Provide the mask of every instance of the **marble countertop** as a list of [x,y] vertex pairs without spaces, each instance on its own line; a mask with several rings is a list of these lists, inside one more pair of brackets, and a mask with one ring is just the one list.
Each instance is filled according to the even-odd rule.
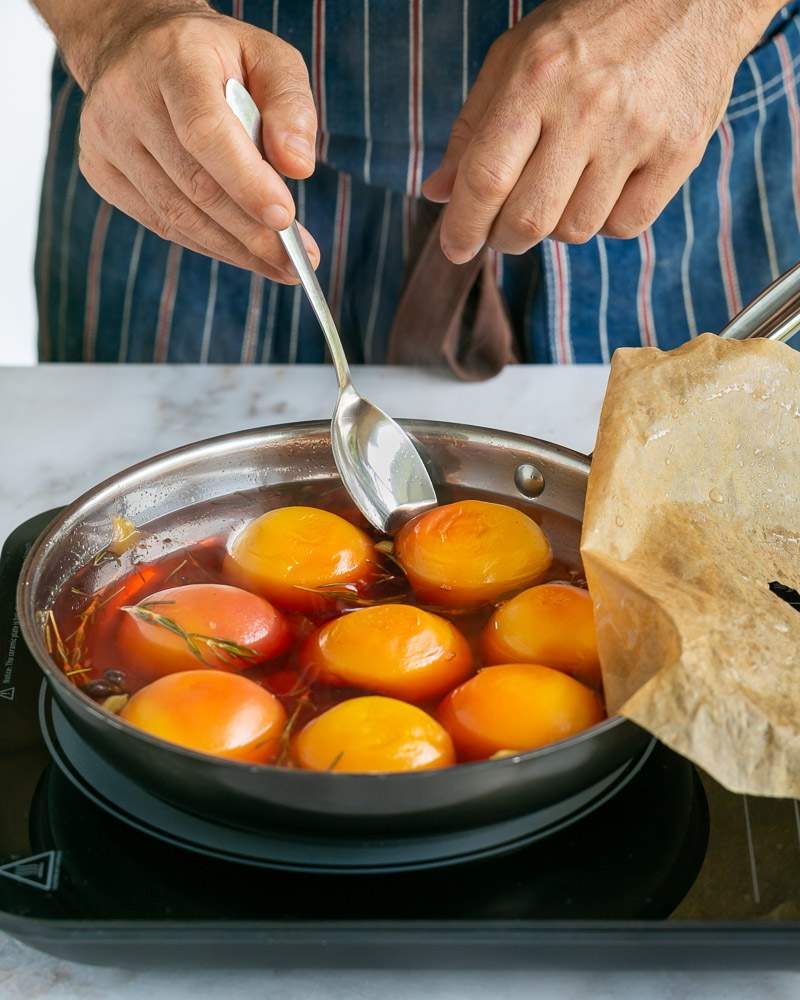
[[[0,425],[0,539],[25,518],[68,501],[103,478],[140,459],[190,441],[243,428],[330,416],[335,397],[335,381],[328,367],[280,368],[89,366],[0,367],[0,399],[4,413]],[[6,1000],[45,998],[56,1000],[154,997],[167,1000],[268,997],[296,1000],[399,1000],[410,996],[465,1000],[493,995],[508,1000],[591,997],[595,1000],[635,997],[640,1000],[749,998],[787,1000],[800,996],[800,975],[781,973],[747,975],[736,972],[583,973],[572,970],[495,973],[415,972],[412,953],[403,971],[272,972],[268,971],[132,971],[76,965],[42,955],[0,934],[0,995]],[[515,367],[488,383],[466,386],[434,373],[398,369],[362,368],[353,374],[361,391],[394,415],[466,422],[522,432],[588,452],[592,448],[608,370],[601,367]]]

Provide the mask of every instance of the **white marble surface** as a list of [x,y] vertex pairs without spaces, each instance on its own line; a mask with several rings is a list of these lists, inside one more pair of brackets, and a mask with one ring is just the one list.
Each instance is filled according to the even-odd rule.
[[[324,417],[330,414],[335,392],[331,371],[324,368],[283,369],[65,366],[24,369],[0,368],[0,469],[0,538],[24,518],[70,500],[100,479],[133,462],[170,447],[215,434],[284,421]],[[582,973],[571,971],[488,973],[415,973],[413,953],[402,972],[138,971],[81,966],[43,956],[0,934],[0,998],[71,1000],[154,998],[158,1000],[271,997],[283,1000],[398,1000],[409,997],[469,1000],[494,996],[507,1000],[592,998],[596,1000],[678,1000],[688,996],[696,1000],[795,1000],[800,994],[800,975],[779,972],[754,975],[726,972]],[[486,385],[461,385],[435,375],[398,370],[364,369],[355,374],[364,392],[395,415],[457,420],[523,432],[591,451],[607,375],[603,368],[539,368],[513,368]]]

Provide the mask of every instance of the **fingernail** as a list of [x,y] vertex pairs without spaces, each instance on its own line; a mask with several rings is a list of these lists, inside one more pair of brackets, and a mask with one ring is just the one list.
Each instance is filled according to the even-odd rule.
[[266,224],[271,228],[277,230],[281,230],[287,228],[291,222],[291,217],[288,211],[282,206],[275,204],[267,207],[264,212],[263,217]]
[[289,134],[284,141],[284,145],[292,152],[301,158],[309,161],[313,163],[315,158],[314,148],[309,139],[301,135],[295,134]]
[[452,263],[459,264],[463,264],[473,259],[479,253],[483,246],[482,243],[471,249],[467,250],[454,248],[445,243],[442,248],[445,255]]

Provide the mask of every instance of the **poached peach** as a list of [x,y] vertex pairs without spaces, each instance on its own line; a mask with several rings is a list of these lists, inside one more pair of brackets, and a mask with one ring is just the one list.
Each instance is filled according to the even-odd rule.
[[326,606],[326,597],[314,592],[321,588],[363,583],[373,574],[376,561],[373,543],[367,535],[344,518],[325,510],[303,506],[291,506],[268,511],[245,526],[231,541],[224,568],[227,576],[238,584],[261,594],[284,609],[299,611],[320,611]]
[[283,616],[264,598],[235,587],[219,584],[192,584],[164,590],[150,596],[137,605],[127,608],[119,624],[118,642],[125,659],[133,666],[156,676],[177,671],[191,670],[203,665],[219,669],[243,670],[282,654],[292,642],[291,632]]
[[587,590],[564,583],[546,583],[528,589],[512,598],[495,611],[483,630],[480,642],[484,659],[490,664],[517,662],[537,663],[561,670],[597,689],[602,684],[592,601]]
[[301,669],[309,676],[328,683],[342,684],[413,701],[420,701],[441,696],[469,675],[472,667],[471,650],[466,640],[452,623],[420,608],[398,604],[385,604],[353,611],[329,622],[308,638],[301,652]]
[[504,664],[485,668],[447,696],[439,707],[437,717],[452,738],[459,757],[466,760],[486,759],[503,752],[532,750],[569,737],[599,722],[604,716],[602,704],[596,693],[562,672],[537,664]]
[[364,696],[341,702],[307,723],[294,741],[293,752],[296,765],[309,770],[371,773],[434,769],[448,766],[456,762],[451,738],[442,726],[420,708],[395,699],[378,696]]
[[417,596],[426,603],[444,607],[470,607],[496,599],[504,594],[532,583],[548,569],[553,558],[547,538],[538,524],[519,510],[505,505],[479,500],[464,500],[430,510],[403,526],[396,539],[395,552]]
[[149,734],[189,749],[229,759],[257,763],[267,763],[274,759],[286,720],[286,714],[279,700],[254,682],[240,675],[216,670],[200,669],[166,675],[142,688],[134,694],[120,712],[121,718]]

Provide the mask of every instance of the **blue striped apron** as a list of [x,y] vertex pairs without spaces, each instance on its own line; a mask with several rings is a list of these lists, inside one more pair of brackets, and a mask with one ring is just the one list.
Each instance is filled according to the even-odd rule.
[[[761,288],[800,257],[800,1],[782,9],[760,44],[739,68],[728,109],[699,167],[650,230],[630,242],[598,238],[578,247],[547,241],[523,256],[494,256],[495,273],[506,300],[522,361],[542,363],[606,363],[617,346],[674,347],[705,330],[716,330]],[[322,252],[320,274],[352,360],[379,363],[386,357],[389,330],[410,264],[409,245],[423,178],[438,165],[453,121],[492,41],[536,5],[539,0],[221,0],[218,9],[280,35],[300,51],[308,64],[320,121],[318,169],[310,180],[293,185],[300,220],[315,234]],[[77,167],[76,142],[82,96],[57,59],[52,73],[52,116],[41,203],[36,264],[40,359],[52,361],[282,363],[325,361],[325,348],[315,320],[299,289],[280,285],[165,242],[101,200],[84,181]]]

